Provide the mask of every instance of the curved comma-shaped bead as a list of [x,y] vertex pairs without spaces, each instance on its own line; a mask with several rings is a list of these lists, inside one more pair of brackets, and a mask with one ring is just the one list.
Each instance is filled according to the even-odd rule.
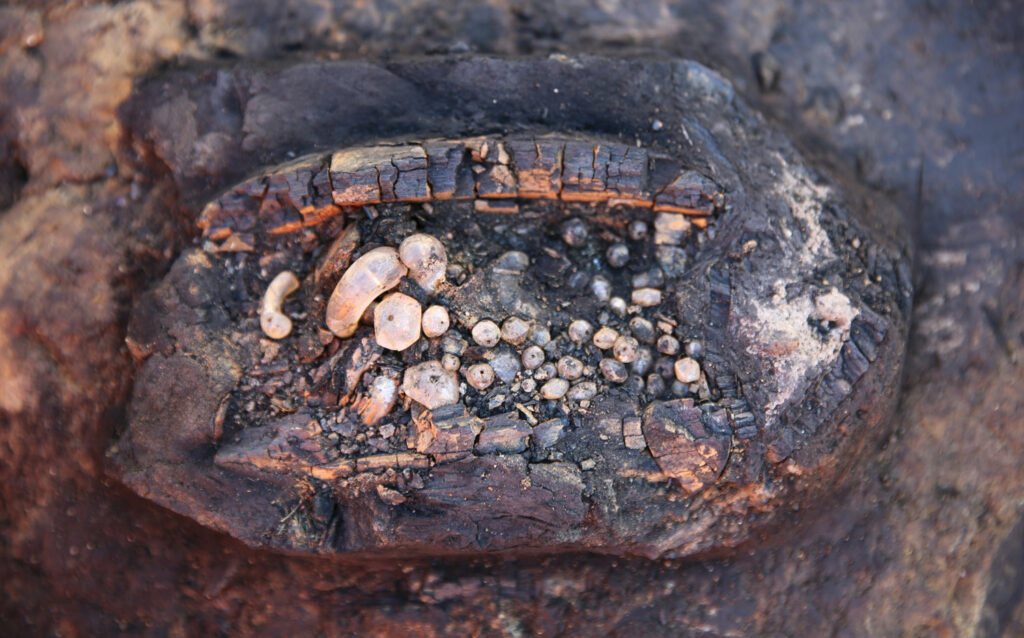
[[390,247],[379,247],[368,252],[354,262],[343,275],[334,290],[329,300],[326,313],[326,323],[329,330],[340,338],[347,338],[354,333],[362,316],[368,307],[378,296],[396,286],[409,270],[401,262],[398,251]]

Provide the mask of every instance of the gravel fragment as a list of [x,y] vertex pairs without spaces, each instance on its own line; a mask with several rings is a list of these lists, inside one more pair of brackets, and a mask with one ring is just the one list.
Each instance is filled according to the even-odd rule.
[[634,288],[657,287],[663,286],[665,280],[663,271],[659,268],[653,268],[646,272],[637,274],[632,277],[631,281]]
[[582,401],[592,399],[597,393],[597,384],[592,381],[581,381],[570,388],[565,396],[572,401]]
[[687,343],[686,350],[687,355],[692,358],[700,358],[703,353],[703,346],[701,342],[697,341],[692,341]]
[[646,382],[646,391],[653,397],[659,397],[666,391],[666,383],[661,375],[655,373],[647,375]]
[[534,378],[539,381],[543,381],[557,376],[557,369],[554,363],[550,362],[546,362],[537,369],[534,373]]
[[441,363],[442,367],[449,372],[455,372],[460,368],[461,364],[460,358],[451,353],[446,353],[442,356]]
[[428,361],[406,369],[403,380],[403,392],[411,399],[431,410],[456,403],[459,399],[459,385],[455,374],[444,369],[439,361]]
[[542,422],[533,429],[533,440],[542,448],[547,448],[552,446],[562,439],[564,429],[567,424],[566,418],[562,417]]
[[529,339],[535,345],[542,347],[546,346],[551,340],[550,330],[545,326],[534,324],[530,330]]
[[628,233],[631,239],[637,241],[645,239],[647,237],[649,230],[648,224],[641,220],[632,220],[628,227]]
[[443,337],[441,345],[443,352],[452,354],[458,356],[462,356],[465,352],[468,346],[467,341],[457,334],[448,333]]
[[496,376],[503,382],[510,385],[514,380],[521,368],[519,358],[509,352],[501,352],[489,362]]
[[494,269],[513,272],[522,272],[526,270],[530,263],[529,256],[520,251],[508,251],[499,256],[494,265]]
[[643,377],[634,374],[629,376],[624,386],[629,393],[635,396],[637,396],[644,392],[645,388],[645,383]]
[[626,301],[622,298],[617,296],[611,298],[609,301],[609,307],[618,317],[623,317],[627,314],[628,308]]
[[641,348],[638,352],[635,360],[631,363],[630,368],[633,374],[645,375],[650,371],[653,365],[653,355],[649,348]]

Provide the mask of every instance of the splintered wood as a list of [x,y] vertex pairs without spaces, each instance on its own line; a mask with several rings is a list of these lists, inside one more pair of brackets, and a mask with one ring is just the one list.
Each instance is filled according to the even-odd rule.
[[241,184],[206,206],[199,223],[207,239],[223,240],[232,234],[250,231],[254,225],[253,210],[275,235],[315,225],[350,208],[390,203],[448,200],[475,200],[474,209],[480,212],[518,213],[517,200],[550,200],[639,207],[663,213],[664,240],[691,224],[705,228],[708,217],[725,202],[720,188],[707,177],[681,166],[676,160],[630,145],[548,137],[518,139],[483,138],[350,148],[329,155],[298,160],[283,170]]

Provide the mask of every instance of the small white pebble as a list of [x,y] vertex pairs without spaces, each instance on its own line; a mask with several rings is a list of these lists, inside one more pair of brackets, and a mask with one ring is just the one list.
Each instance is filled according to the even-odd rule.
[[593,344],[600,349],[605,350],[610,348],[614,345],[615,341],[619,336],[618,332],[612,328],[603,325],[594,335],[593,340]]
[[485,347],[492,347],[496,345],[500,338],[500,330],[498,326],[494,321],[488,320],[482,320],[473,327],[471,333],[474,340],[478,345]]
[[553,400],[562,398],[569,389],[569,382],[561,378],[553,378],[546,382],[541,388],[541,395],[544,399]]
[[676,361],[674,365],[674,371],[676,379],[682,383],[693,383],[699,380],[700,376],[700,368],[698,362],[689,357],[685,357]]
[[422,326],[424,335],[430,338],[441,336],[447,331],[450,325],[450,321],[449,314],[446,308],[436,305],[432,305],[423,313],[422,320]]

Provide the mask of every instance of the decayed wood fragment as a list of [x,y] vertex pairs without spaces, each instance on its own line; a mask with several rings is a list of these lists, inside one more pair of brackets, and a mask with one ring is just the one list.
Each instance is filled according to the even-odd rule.
[[526,422],[516,417],[516,412],[488,418],[486,426],[479,436],[475,451],[482,454],[500,453],[504,454],[519,453],[526,449],[532,430]]
[[544,199],[634,206],[690,216],[697,227],[707,227],[705,218],[722,205],[724,197],[715,183],[693,170],[683,170],[674,159],[651,155],[646,149],[613,142],[595,142],[550,137],[518,138],[479,137],[460,140],[429,141],[422,144],[384,145],[343,149],[328,157],[303,158],[276,172],[248,181],[227,192],[204,209],[199,224],[207,238],[217,240],[255,228],[257,217],[270,234],[288,233],[323,222],[349,208],[386,203],[476,199],[476,210],[487,213],[517,213],[516,199]]
[[525,198],[557,199],[562,188],[562,174],[564,142],[550,139],[538,139],[536,140],[511,140],[506,143],[518,180],[518,197]]
[[628,416],[623,419],[623,428],[622,433],[625,446],[629,449],[638,450],[645,449],[647,446],[641,427],[642,422],[639,416]]
[[718,190],[714,183],[694,171],[685,171],[654,197],[654,210],[680,213],[688,215],[710,215],[715,206],[715,194]]
[[315,272],[315,280],[318,287],[334,286],[352,261],[352,254],[360,244],[361,236],[357,223],[350,223],[330,245],[320,262]]
[[397,453],[393,454],[384,454],[361,457],[355,459],[357,472],[364,472],[382,469],[395,468],[401,469],[408,468],[428,468],[431,464],[429,457],[420,454],[410,453]]
[[391,154],[395,151],[392,147],[366,147],[340,150],[331,157],[330,174],[333,189],[333,201],[340,206],[358,206],[380,203],[382,198],[380,182],[380,165],[390,165]]
[[726,436],[716,434],[706,429],[701,421],[701,410],[695,407],[692,399],[678,399],[669,401],[656,401],[648,405],[644,413],[642,431],[651,452],[662,471],[669,477],[676,480],[689,493],[697,492],[717,480],[725,466],[731,440]]

